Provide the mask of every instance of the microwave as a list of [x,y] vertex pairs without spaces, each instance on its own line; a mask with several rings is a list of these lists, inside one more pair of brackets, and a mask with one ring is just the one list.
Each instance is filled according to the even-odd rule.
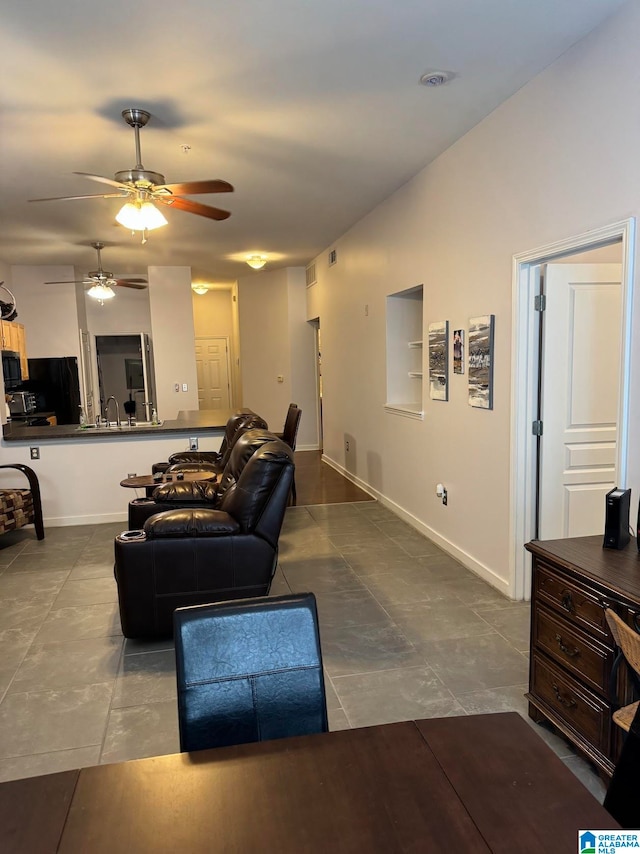
[[3,350],[1,354],[2,358],[3,376],[4,380],[5,390],[10,390],[15,388],[21,384],[22,380],[20,356],[18,352]]
[[37,407],[35,394],[27,391],[15,391],[10,393],[8,403],[11,416],[19,415],[27,415],[35,412]]

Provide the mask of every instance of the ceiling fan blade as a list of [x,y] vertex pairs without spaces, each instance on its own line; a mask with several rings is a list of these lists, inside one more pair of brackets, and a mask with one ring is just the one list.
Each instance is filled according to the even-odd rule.
[[76,280],[74,281],[68,280],[66,281],[59,281],[45,282],[43,283],[47,285],[52,284],[86,284],[86,282],[81,280]]
[[174,196],[166,197],[160,195],[154,196],[154,200],[170,207],[185,211],[216,220],[222,220],[226,219],[230,216],[230,212],[220,209],[204,205],[200,203]]
[[123,189],[129,189],[129,185],[101,176],[95,175],[90,173],[78,172],[73,172],[72,174],[78,175],[98,182],[107,184],[111,186]]
[[137,284],[147,284],[147,279],[138,277],[121,277],[114,280],[120,284],[124,283]]
[[145,289],[149,286],[146,283],[142,284],[135,280],[119,280],[114,280],[110,283],[119,286],[134,289]]
[[127,194],[121,193],[110,193],[106,194],[99,194],[81,195],[62,197],[54,197],[34,199],[29,199],[28,202],[39,202],[46,201],[67,200],[86,199],[97,198],[125,198]]
[[234,192],[234,187],[226,181],[218,179],[204,180],[162,185],[155,189],[167,190],[176,195],[188,195],[227,192]]

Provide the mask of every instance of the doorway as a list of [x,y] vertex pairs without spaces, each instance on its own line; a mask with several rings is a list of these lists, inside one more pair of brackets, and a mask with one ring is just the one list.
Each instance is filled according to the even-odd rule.
[[97,382],[93,385],[98,388],[99,404],[98,414],[105,414],[106,402],[113,396],[118,403],[121,419],[125,421],[127,416],[135,417],[138,422],[151,420],[155,394],[155,385],[150,337],[144,333],[136,335],[95,335],[95,344]]
[[323,421],[322,406],[323,394],[322,371],[322,355],[321,340],[320,319],[316,318],[308,322],[314,327],[315,339],[315,348],[316,382],[317,407],[318,423],[317,427],[318,441],[318,448],[321,453],[323,449]]
[[200,410],[209,409],[230,409],[232,404],[230,377],[229,340],[225,337],[197,337],[195,341],[195,351],[198,387],[198,402]]
[[[530,558],[523,545],[538,535],[545,539],[581,535],[600,518],[598,534],[604,531],[604,494],[609,483],[623,488],[627,477],[628,411],[631,341],[631,310],[635,221],[631,219],[514,257],[514,287],[511,458],[511,526],[510,595],[517,599],[529,599],[531,580]],[[601,251],[614,246],[619,252],[620,270],[580,271],[577,267],[569,273],[558,270],[580,253]],[[546,501],[555,500],[560,519],[547,512]],[[555,317],[550,322],[547,308],[551,290]],[[561,397],[554,400],[554,384],[560,389]],[[547,497],[555,488],[555,499]]]

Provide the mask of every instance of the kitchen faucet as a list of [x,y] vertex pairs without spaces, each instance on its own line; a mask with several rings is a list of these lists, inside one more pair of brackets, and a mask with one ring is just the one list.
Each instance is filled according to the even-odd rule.
[[121,424],[118,400],[114,397],[116,396],[111,396],[107,399],[104,412],[107,423],[107,426],[109,426],[109,403],[112,401],[116,404],[116,425],[120,428]]

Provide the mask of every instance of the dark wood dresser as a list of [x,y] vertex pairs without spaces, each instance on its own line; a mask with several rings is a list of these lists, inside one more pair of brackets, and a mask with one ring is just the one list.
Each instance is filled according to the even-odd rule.
[[[611,776],[621,745],[621,733],[611,720],[612,702],[610,686],[611,670],[617,651],[604,615],[605,608],[610,607],[627,623],[640,631],[640,557],[634,540],[623,550],[602,549],[602,535],[550,541],[533,541],[525,546],[533,554],[531,642],[530,649],[529,714],[535,721],[548,720],[607,776]],[[621,705],[633,699],[626,669],[623,665],[618,672],[617,693]]]

